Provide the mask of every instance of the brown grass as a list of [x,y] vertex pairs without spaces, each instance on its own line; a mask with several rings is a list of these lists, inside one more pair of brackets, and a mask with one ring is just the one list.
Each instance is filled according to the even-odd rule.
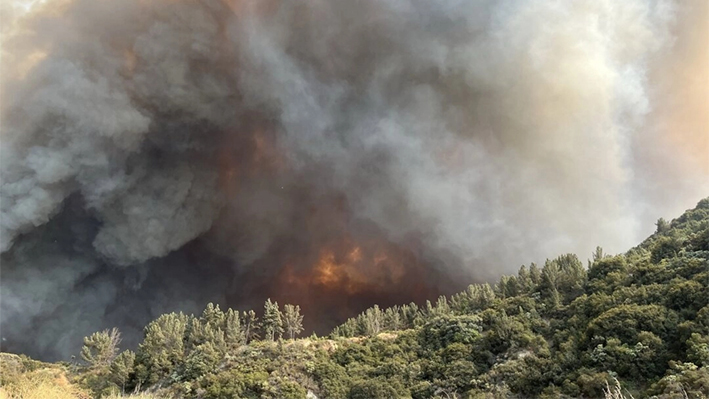
[[[71,374],[67,368],[60,364],[53,364],[32,360],[26,357],[7,353],[0,353],[0,399],[91,399],[92,397],[89,391],[72,382]],[[121,395],[116,393],[104,398],[109,399],[169,399],[173,398],[166,391],[156,393],[146,393]]]
[[45,399],[49,398],[56,399],[90,399],[90,395],[69,382],[63,370],[56,368],[44,368],[35,371],[18,374],[4,384],[0,389],[0,399]]

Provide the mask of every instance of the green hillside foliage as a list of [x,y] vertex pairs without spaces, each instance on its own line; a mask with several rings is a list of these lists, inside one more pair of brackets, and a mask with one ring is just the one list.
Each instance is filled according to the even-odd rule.
[[465,291],[421,305],[411,304],[382,309],[376,305],[334,329],[329,337],[290,339],[302,331],[300,309],[286,304],[287,314],[282,314],[277,303],[268,301],[260,319],[253,311],[241,313],[209,304],[202,315],[164,314],[145,328],[145,337],[136,352],[116,352],[110,336],[88,336],[87,363],[77,374],[77,379],[99,396],[131,391],[167,392],[174,397],[194,397],[207,399],[256,398],[386,399],[393,398],[603,398],[617,379],[627,397],[709,398],[709,197],[672,222],[658,221],[656,233],[623,255],[610,256],[598,248],[586,265],[574,254],[565,254],[539,265],[522,266],[516,276],[503,276],[496,285],[472,284]]

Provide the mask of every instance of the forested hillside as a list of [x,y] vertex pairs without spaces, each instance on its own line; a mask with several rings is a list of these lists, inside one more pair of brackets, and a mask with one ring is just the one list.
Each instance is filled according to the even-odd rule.
[[[610,256],[598,248],[586,266],[575,254],[565,254],[539,265],[522,266],[516,276],[503,276],[497,284],[471,285],[466,291],[419,306],[412,304],[381,309],[376,305],[339,326],[327,337],[296,338],[302,331],[302,317],[299,307],[267,301],[262,313],[225,310],[209,303],[202,315],[165,314],[145,327],[143,341],[136,350],[119,352],[120,332],[103,331],[86,338],[80,364],[57,365],[78,388],[97,397],[144,390],[158,397],[221,399],[234,398],[333,398],[368,399],[383,398],[516,398],[537,397],[596,398],[611,394],[603,391],[618,384],[626,397],[701,398],[709,397],[709,197],[674,221],[658,220],[656,233],[625,254]],[[44,367],[26,359],[3,362],[2,385],[6,396],[17,397],[19,383]]]

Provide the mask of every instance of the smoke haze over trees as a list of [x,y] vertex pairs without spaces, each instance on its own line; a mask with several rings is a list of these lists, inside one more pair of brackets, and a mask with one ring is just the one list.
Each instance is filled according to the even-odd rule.
[[[24,13],[17,3],[3,4],[1,137],[0,240],[2,251],[1,309],[3,349],[53,359],[79,352],[80,338],[100,329],[119,326],[126,346],[135,345],[146,322],[170,311],[198,312],[209,301],[245,310],[268,299],[302,306],[307,329],[331,327],[370,306],[422,301],[461,288],[459,282],[484,281],[512,271],[522,263],[568,253],[589,254],[598,245],[613,253],[625,250],[655,228],[649,221],[684,210],[709,192],[709,58],[707,1],[455,1],[438,4],[422,1],[222,1],[58,0],[41,3]],[[551,288],[557,283],[541,276]]]
[[[265,300],[260,324],[252,311],[240,313],[209,303],[200,315],[168,312],[147,325],[137,351],[119,351],[120,335],[115,328],[86,336],[81,353],[83,362],[42,363],[23,356],[0,353],[0,393],[10,398],[116,398],[119,392],[137,392],[125,398],[284,399],[370,399],[595,398],[706,399],[709,394],[709,253],[709,197],[677,218],[662,224],[663,228],[623,254],[608,255],[598,246],[586,268],[575,254],[565,254],[545,261],[543,265],[522,266],[516,274],[501,276],[496,283],[472,284],[463,291],[419,306],[414,303],[381,308],[376,304],[337,327],[326,337],[297,338],[297,326],[303,319],[297,306]],[[49,373],[65,384],[54,384],[55,394],[46,393]],[[264,332],[262,339],[245,340],[254,326]],[[287,336],[277,336],[282,325]]]

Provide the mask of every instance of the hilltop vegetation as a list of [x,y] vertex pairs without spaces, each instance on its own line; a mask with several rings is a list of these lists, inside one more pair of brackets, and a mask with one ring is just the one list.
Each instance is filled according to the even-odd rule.
[[[542,265],[522,266],[516,276],[503,276],[496,285],[472,285],[461,293],[419,306],[412,304],[381,309],[376,305],[334,329],[329,337],[294,339],[302,330],[302,317],[297,307],[267,301],[261,318],[253,311],[241,313],[209,304],[200,316],[166,313],[145,327],[143,343],[136,350],[119,352],[120,335],[116,330],[100,332],[84,339],[83,366],[57,365],[79,390],[100,398],[127,392],[147,392],[158,397],[219,399],[236,398],[321,398],[344,399],[411,398],[496,398],[535,397],[596,398],[614,394],[607,384],[619,383],[619,394],[664,398],[707,398],[709,394],[709,197],[671,223],[659,219],[656,233],[623,255],[608,256],[599,247],[586,267],[574,254],[565,254]],[[3,389],[7,397],[18,397],[15,387],[35,370],[25,365],[20,372],[2,374]],[[77,391],[66,397],[82,397]]]

